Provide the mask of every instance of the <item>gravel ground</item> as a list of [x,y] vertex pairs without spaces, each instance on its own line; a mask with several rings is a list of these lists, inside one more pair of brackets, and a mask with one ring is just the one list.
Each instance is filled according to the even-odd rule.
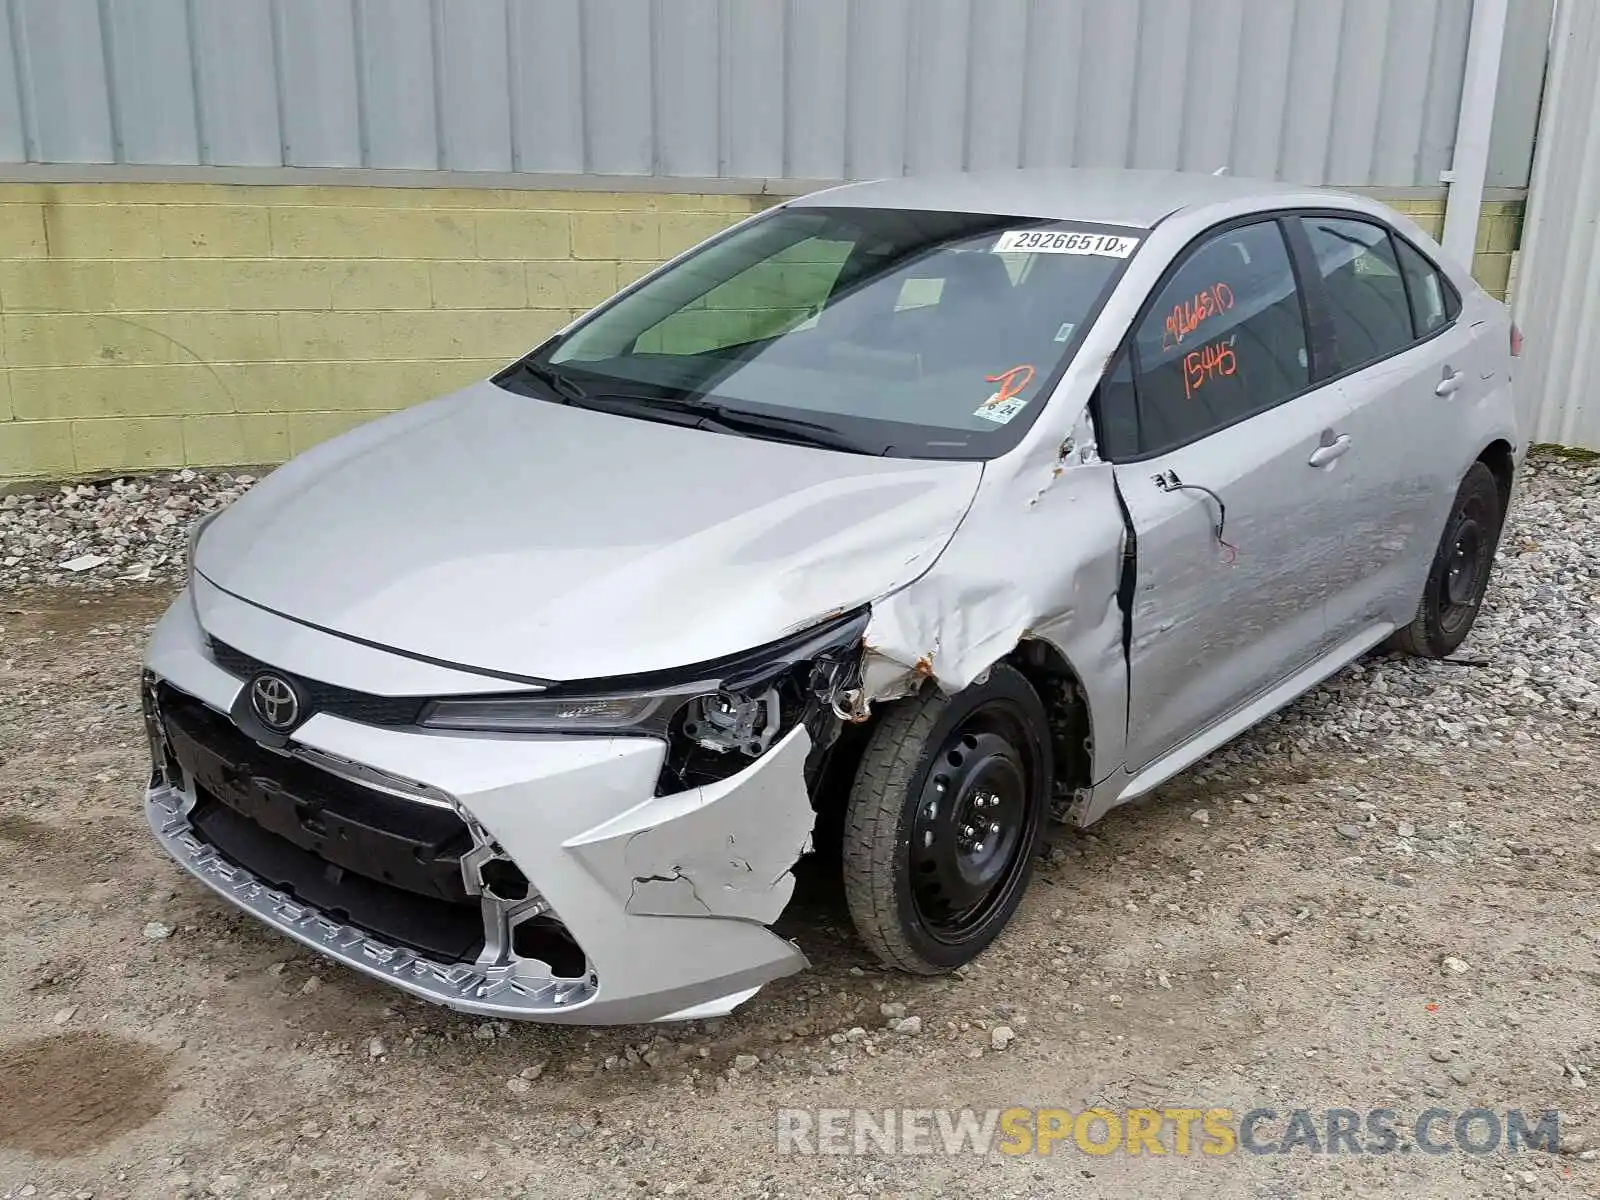
[[[621,1195],[735,1197],[939,1196],[1600,1197],[1600,480],[1593,465],[1533,462],[1480,627],[1453,665],[1369,657],[1142,802],[1118,810],[1088,833],[1060,830],[1009,933],[962,977],[926,980],[879,971],[851,936],[836,877],[810,869],[784,924],[816,966],[770,987],[729,1019],[687,1027],[580,1030],[474,1022],[406,999],[296,949],[193,885],[153,847],[134,800],[146,768],[133,689],[140,646],[182,566],[185,521],[248,484],[196,475],[80,489],[0,508],[0,1123],[0,1197],[251,1196],[415,1198]],[[1070,1146],[1045,1157],[779,1155],[773,1132],[779,1107],[1089,1107],[1394,1108],[1404,1126],[1426,1108],[1562,1111],[1562,1153],[1095,1157]],[[108,561],[75,572],[61,565],[88,554]]]
[[199,518],[237,499],[256,479],[252,474],[204,473],[187,469],[173,474],[65,486],[45,494],[11,494],[0,498],[0,593],[42,585],[108,590],[132,583],[180,582],[186,569],[188,528]]

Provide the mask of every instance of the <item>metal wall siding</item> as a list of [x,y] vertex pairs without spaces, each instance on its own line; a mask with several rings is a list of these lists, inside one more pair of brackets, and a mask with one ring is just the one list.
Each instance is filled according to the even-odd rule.
[[1600,341],[1592,333],[1600,319],[1600,230],[1594,216],[1600,205],[1600,122],[1594,119],[1600,100],[1600,5],[1574,0],[1557,5],[1551,68],[1527,213],[1515,303],[1515,317],[1525,333],[1523,357],[1518,360],[1513,387],[1521,412],[1521,430],[1526,439],[1600,450],[1600,406],[1593,383],[1600,370]]
[[113,156],[113,137],[102,39],[96,0],[19,0],[14,27],[19,81],[28,98],[24,106],[25,128],[36,155],[43,160],[110,161]]
[[1242,0],[1210,0],[1203,10],[1195,11],[1189,29],[1189,43],[1193,48],[1184,99],[1184,122],[1188,132],[1179,149],[1179,166],[1187,170],[1209,171],[1231,161],[1231,138],[1234,114],[1239,110],[1240,69],[1242,62]]
[[906,147],[904,157],[907,169],[914,173],[960,170],[966,153],[966,121],[969,79],[968,60],[972,48],[969,0],[923,0],[920,21],[912,31],[909,56]]
[[978,169],[1017,166],[1022,160],[1021,132],[1027,117],[1024,102],[1030,5],[1027,0],[994,0],[973,6],[972,52],[967,70],[968,106],[963,129],[967,167]]
[[355,12],[359,60],[359,84],[364,128],[365,166],[389,169],[438,169],[438,129],[430,0],[358,0]]
[[[1351,185],[1436,185],[1451,156],[1473,0],[0,0],[0,161],[361,167],[823,180],[1015,165],[1133,166],[1213,170]],[[1552,0],[1512,0],[1489,182],[1513,187],[1526,181]]]
[[439,127],[442,167],[453,170],[507,171],[511,169],[511,121],[509,61],[507,39],[509,25],[506,0],[435,0],[434,11],[437,63]]
[[107,51],[120,160],[176,166],[198,162],[199,145],[194,96],[186,0],[147,0],[138,10],[121,5],[107,6],[104,40]]
[[656,137],[654,103],[653,35],[655,7],[650,0],[583,0],[582,4],[586,170],[606,174],[649,174],[654,170]]
[[[1471,0],[1439,0],[1428,72],[1429,86],[1425,101],[1422,133],[1419,142],[1418,177],[1429,182],[1436,182],[1452,161],[1471,19]],[[1510,22],[1514,26],[1518,18],[1517,8],[1526,0],[1512,0]],[[1396,56],[1396,69],[1411,69],[1404,54]]]
[[278,166],[284,163],[280,121],[275,36],[269,0],[234,0],[226,5],[202,3],[189,5],[201,141],[201,161],[207,164],[237,166]]
[[1191,24],[1196,14],[1189,0],[1143,0],[1137,70],[1134,77],[1133,135],[1129,165],[1137,167],[1172,167],[1181,161],[1186,123],[1186,93],[1191,60]]
[[581,0],[512,0],[511,63],[515,112],[517,170],[538,172],[581,172],[585,166],[583,102],[583,69]]
[[284,127],[284,154],[287,164],[297,166],[337,166],[361,159],[358,72],[353,6],[347,3],[329,4],[322,0],[277,0],[274,11],[279,73],[283,81],[292,81],[293,87],[280,87]]
[[1066,166],[1072,161],[1077,120],[1077,81],[1061,68],[1059,56],[1061,46],[1069,45],[1080,36],[1083,0],[1061,0],[1054,4],[1029,3],[1026,52],[1023,61],[1023,107],[1021,145],[1021,162],[1027,166],[1054,167]]
[[1084,4],[1079,38],[1072,45],[1083,49],[1060,61],[1077,59],[1078,71],[1062,74],[1069,79],[1076,75],[1078,124],[1074,140],[1075,150],[1071,165],[1094,167],[1125,167],[1133,129],[1133,91],[1138,69],[1138,42],[1142,0],[1131,0],[1112,7],[1093,1]]
[[[741,0],[723,7],[722,66],[722,98],[719,153],[722,175],[749,178],[776,177],[784,175],[783,131],[786,90],[785,65],[785,0]],[[658,31],[672,18],[664,14],[657,22]]]
[[1275,0],[1245,0],[1239,32],[1241,62],[1250,68],[1240,72],[1237,103],[1231,141],[1230,167],[1236,174],[1253,177],[1272,176],[1278,172],[1283,139],[1283,117],[1291,85],[1289,57],[1285,50],[1292,38],[1296,10]]
[[1492,129],[1487,183],[1492,186],[1522,186],[1528,182],[1548,51],[1548,42],[1556,0],[1513,0],[1502,59],[1500,90]]
[[719,0],[670,0],[671,20],[660,19],[660,0],[656,0],[656,25],[659,39],[655,75],[655,104],[657,108],[659,136],[657,148],[660,172],[667,175],[712,177],[721,174],[721,151],[716,136],[723,123],[718,76],[722,32]]
[[[1387,70],[1389,52],[1402,50],[1388,35],[1394,12],[1391,0],[1346,0],[1338,42],[1338,62],[1347,63],[1365,58],[1375,72],[1378,86],[1361,89],[1345,99],[1339,119],[1333,122],[1328,137],[1325,176],[1331,179],[1370,178],[1384,89],[1393,73]],[[1411,0],[1400,0],[1399,7],[1404,7]]]
[[902,174],[905,169],[910,80],[911,12],[910,0],[851,0],[847,37],[848,66],[845,177],[868,178]]
[[17,57],[12,34],[12,25],[16,15],[0,3],[0,162],[15,162],[26,161],[31,157],[24,133],[24,120],[21,104],[21,94],[16,67]]
[[845,175],[845,135],[848,101],[848,55],[845,41],[837,31],[848,27],[850,0],[790,0],[788,15],[786,94],[786,175],[803,179],[839,179]]
[[1289,50],[1289,88],[1283,112],[1280,171],[1287,177],[1316,185],[1326,181],[1326,157],[1335,116],[1334,109],[1340,60],[1339,47],[1344,4],[1296,8]]
[[1438,18],[1439,0],[1397,0],[1392,15],[1391,32],[1395,48],[1388,53],[1384,84],[1372,150],[1372,173],[1376,178],[1417,176],[1421,168],[1421,145],[1427,99],[1433,72],[1432,62],[1433,34]]

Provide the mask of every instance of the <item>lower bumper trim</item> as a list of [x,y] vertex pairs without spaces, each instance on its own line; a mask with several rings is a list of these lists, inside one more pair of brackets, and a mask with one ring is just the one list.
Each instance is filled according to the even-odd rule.
[[545,1019],[569,1013],[594,999],[597,988],[593,977],[574,980],[521,974],[530,966],[523,959],[493,966],[440,962],[409,949],[390,944],[271,887],[227,859],[199,836],[189,820],[190,797],[166,784],[148,791],[145,811],[154,835],[171,857],[220,896],[287,935],[345,965],[422,998],[463,1012],[492,1017]]

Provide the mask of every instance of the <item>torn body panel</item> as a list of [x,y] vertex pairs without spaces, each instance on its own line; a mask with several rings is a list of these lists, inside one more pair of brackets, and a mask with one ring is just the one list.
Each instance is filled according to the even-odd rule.
[[628,913],[644,916],[728,916],[769,924],[778,918],[794,890],[792,866],[808,850],[815,817],[805,783],[804,767],[812,742],[804,726],[793,729],[768,753],[736,776],[686,792],[653,798],[565,844],[597,880],[622,900]]
[[1128,680],[1122,645],[1123,619],[1117,596],[1125,538],[1110,465],[1097,461],[1090,442],[1073,439],[1068,447],[1057,441],[1035,460],[989,464],[983,488],[959,531],[933,568],[910,585],[876,603],[866,635],[862,676],[865,696],[875,702],[913,694],[930,678],[947,694],[959,692],[1029,639],[1048,643],[1071,665],[1093,723],[1094,779],[1120,765]]

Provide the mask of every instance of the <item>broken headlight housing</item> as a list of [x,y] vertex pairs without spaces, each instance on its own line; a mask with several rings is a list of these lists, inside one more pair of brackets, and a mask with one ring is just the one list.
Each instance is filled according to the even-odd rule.
[[844,709],[859,693],[861,638],[870,613],[864,608],[839,615],[759,649],[679,670],[611,680],[556,684],[539,693],[438,699],[427,705],[419,724],[434,729],[496,733],[644,736],[665,740],[668,750],[658,791],[674,791],[714,781],[740,771],[798,724],[807,723],[817,744],[828,742]]

